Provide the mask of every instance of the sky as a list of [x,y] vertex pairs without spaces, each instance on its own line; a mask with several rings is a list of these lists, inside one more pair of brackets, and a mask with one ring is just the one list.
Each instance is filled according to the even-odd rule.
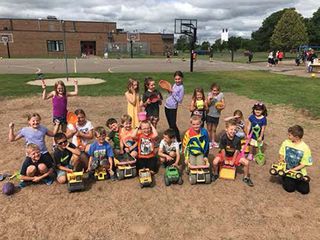
[[213,43],[216,39],[219,39],[222,29],[227,28],[229,32],[229,36],[238,36],[250,38],[252,31],[256,31],[261,25],[263,20],[271,14],[284,8],[289,8],[294,7],[303,17],[312,17],[312,15],[320,6],[320,0],[213,0],[151,0],[147,1],[139,0],[123,0],[119,1],[101,0],[22,0],[0,0],[0,18],[30,18],[34,19],[45,18],[49,15],[55,16],[59,19],[70,20],[109,21],[117,23],[117,28],[121,28],[127,31],[150,32],[174,33],[174,19],[182,18],[185,19],[197,19],[197,36],[199,41],[209,41]]

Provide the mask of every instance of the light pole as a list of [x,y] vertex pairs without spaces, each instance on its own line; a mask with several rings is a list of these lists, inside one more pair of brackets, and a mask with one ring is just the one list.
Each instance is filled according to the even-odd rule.
[[61,20],[61,25],[63,33],[63,42],[64,56],[65,60],[66,76],[66,80],[69,81],[68,65],[67,56],[66,41],[66,36],[65,21],[63,20]]

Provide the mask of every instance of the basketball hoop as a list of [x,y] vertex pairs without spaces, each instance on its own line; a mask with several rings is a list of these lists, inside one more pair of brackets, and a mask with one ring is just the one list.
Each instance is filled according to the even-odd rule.
[[138,32],[128,32],[127,35],[127,41],[130,42],[136,42],[140,41],[140,33]]
[[7,36],[1,36],[1,42],[6,46],[7,45],[9,41],[9,37]]

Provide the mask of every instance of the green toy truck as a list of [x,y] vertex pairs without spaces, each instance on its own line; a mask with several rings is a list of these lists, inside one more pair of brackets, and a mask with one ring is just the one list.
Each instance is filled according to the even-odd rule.
[[183,183],[182,177],[181,177],[178,168],[174,166],[167,166],[165,170],[164,179],[165,185],[168,186],[172,183],[178,183],[180,185],[184,184]]

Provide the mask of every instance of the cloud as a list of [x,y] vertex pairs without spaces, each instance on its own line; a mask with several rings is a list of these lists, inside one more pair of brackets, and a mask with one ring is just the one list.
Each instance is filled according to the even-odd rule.
[[215,0],[137,0],[129,0],[113,1],[107,0],[57,0],[53,1],[37,0],[28,1],[22,0],[1,0],[0,5],[0,15],[4,18],[44,18],[49,15],[55,16],[59,19],[74,20],[84,20],[107,21],[117,22],[117,27],[129,31],[137,30],[141,32],[160,32],[173,33],[174,29],[174,19],[179,18],[198,19],[198,39],[203,40],[208,40],[212,42],[219,37],[222,28],[229,28],[229,35],[250,37],[252,31],[257,30],[261,25],[263,20],[271,14],[284,8],[294,7],[305,17],[311,17],[313,13],[318,9],[319,5],[318,0],[231,0],[227,1]]

